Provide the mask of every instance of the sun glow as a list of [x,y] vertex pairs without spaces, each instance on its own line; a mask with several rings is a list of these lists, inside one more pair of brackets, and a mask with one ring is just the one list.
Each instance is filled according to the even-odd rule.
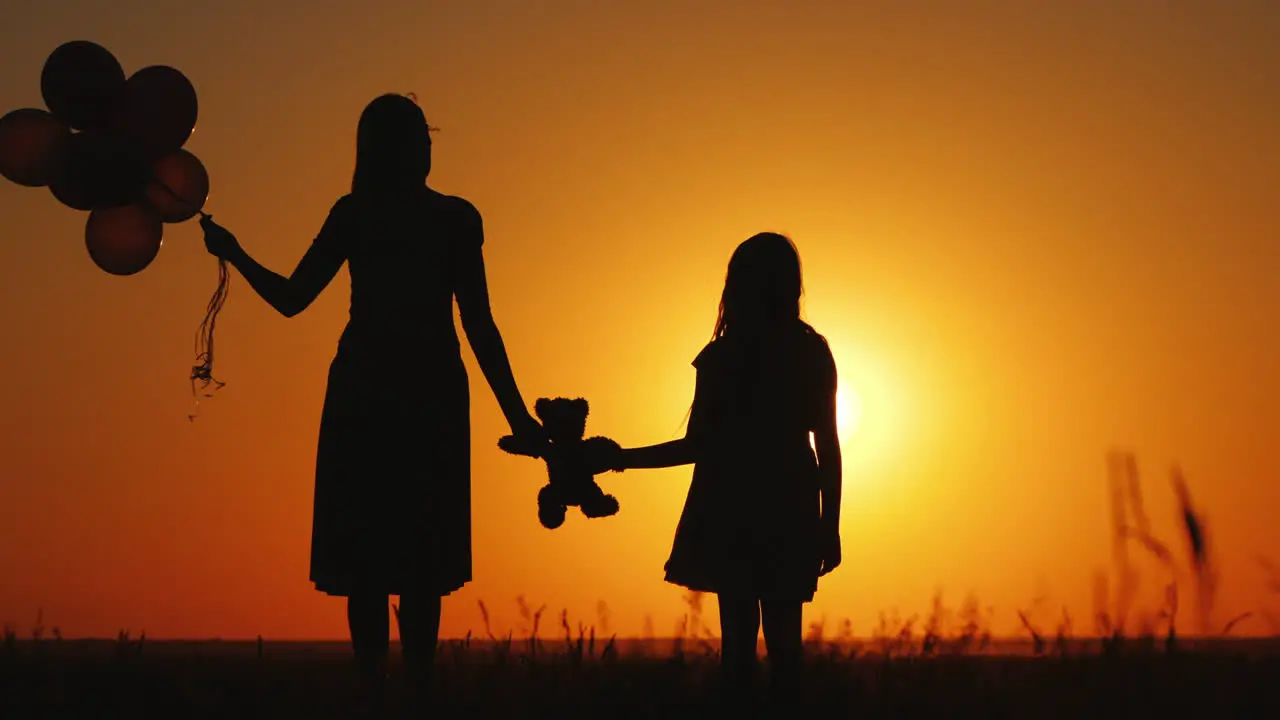
[[839,437],[843,440],[851,439],[856,433],[862,418],[862,407],[861,398],[855,389],[847,387],[841,387],[837,389],[836,400],[837,427]]
[[[838,381],[836,397],[836,409],[838,432],[845,470],[864,478],[872,477],[901,461],[910,399],[898,373],[894,371],[884,357],[878,355],[871,346],[860,346],[834,337],[831,341],[831,348],[838,367]],[[828,326],[837,326],[833,320]]]

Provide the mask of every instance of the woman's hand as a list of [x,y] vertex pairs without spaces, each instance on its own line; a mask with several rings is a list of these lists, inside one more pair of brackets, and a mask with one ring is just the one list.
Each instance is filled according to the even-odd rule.
[[214,222],[211,216],[205,215],[200,219],[200,224],[205,233],[204,240],[206,248],[209,253],[222,260],[228,260],[241,253],[241,248],[237,239],[231,232]]
[[523,415],[510,422],[512,434],[520,439],[520,443],[531,446],[543,446],[549,442],[548,434],[539,421],[526,411]]
[[819,577],[828,574],[838,567],[842,561],[841,543],[838,528],[823,528],[819,549],[820,557]]

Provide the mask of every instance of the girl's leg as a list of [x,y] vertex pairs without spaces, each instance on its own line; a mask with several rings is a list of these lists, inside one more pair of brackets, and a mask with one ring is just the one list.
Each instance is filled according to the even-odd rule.
[[759,602],[754,596],[745,594],[718,594],[721,629],[721,668],[722,684],[729,700],[736,705],[747,703],[755,681],[757,661],[756,653],[760,622]]
[[429,687],[437,649],[441,615],[442,601],[440,595],[417,595],[401,596],[398,615],[402,650],[406,670],[417,688],[424,691]]
[[798,699],[799,684],[803,660],[802,615],[803,603],[797,600],[770,598],[764,598],[761,602],[761,613],[770,671],[770,681],[776,699],[786,708]]
[[364,691],[375,694],[380,693],[385,677],[387,656],[389,644],[389,619],[388,596],[384,594],[371,593],[367,594],[354,594],[348,598],[348,619],[356,665]]

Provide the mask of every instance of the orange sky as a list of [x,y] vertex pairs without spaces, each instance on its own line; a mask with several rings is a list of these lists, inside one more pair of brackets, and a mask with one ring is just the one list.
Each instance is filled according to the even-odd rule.
[[[90,38],[113,50],[128,71],[160,63],[183,69],[201,94],[201,122],[188,146],[209,167],[213,189],[207,208],[268,266],[288,272],[350,181],[356,120],[365,102],[383,91],[416,92],[437,126],[433,187],[471,199],[485,216],[492,302],[525,395],[583,395],[593,403],[588,429],[634,445],[673,438],[693,394],[692,359],[710,334],[725,265],[735,244],[761,229],[791,233],[806,263],[806,316],[832,341],[846,398],[844,566],[823,581],[806,619],[849,620],[868,634],[881,611],[924,612],[936,587],[953,607],[972,591],[1005,631],[1041,595],[1046,625],[1067,604],[1087,631],[1094,570],[1108,565],[1110,539],[1104,452],[1115,442],[1138,452],[1156,533],[1177,541],[1169,465],[1181,463],[1213,529],[1222,564],[1221,617],[1279,607],[1256,557],[1279,557],[1280,343],[1272,327],[1280,296],[1275,190],[1280,187],[1280,6],[1270,2],[685,2],[667,1],[225,2],[214,5],[20,1],[8,4],[0,34],[0,110],[41,105],[38,76],[46,54],[65,40]],[[194,223],[169,227],[159,259],[138,277],[109,277],[92,266],[83,245],[84,215],[61,207],[47,192],[0,183],[0,376],[8,382],[0,418],[0,619],[25,628],[39,608],[70,637],[145,629],[150,637],[344,638],[342,601],[317,594],[306,580],[315,442],[326,374],[347,309],[345,272],[307,313],[286,321],[236,279],[218,327],[216,372],[229,385],[189,424],[192,340],[217,276]],[[603,478],[623,504],[620,516],[543,530],[534,503],[545,469],[495,449],[505,424],[468,352],[473,385],[475,582],[445,602],[445,634],[481,628],[476,600],[486,601],[497,629],[521,628],[515,597],[591,622],[606,602],[611,632],[670,634],[683,608],[680,589],[663,583],[662,569],[690,477],[688,468]],[[1164,576],[1147,566],[1144,603],[1153,610]],[[1268,631],[1257,617],[1239,631]],[[574,343],[585,326],[595,342]]]

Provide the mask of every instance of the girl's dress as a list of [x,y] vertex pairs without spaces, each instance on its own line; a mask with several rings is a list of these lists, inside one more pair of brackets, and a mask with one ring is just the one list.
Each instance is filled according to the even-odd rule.
[[809,602],[815,594],[820,566],[819,541],[820,503],[817,462],[809,437],[837,390],[834,360],[824,338],[799,321],[787,330],[751,341],[728,336],[714,340],[693,360],[697,373],[696,390],[687,435],[699,449],[692,480],[666,569],[666,581],[698,591],[737,594]]
[[464,253],[479,253],[482,236],[479,214],[467,201],[425,189],[397,196],[345,196],[335,204],[314,243],[316,251],[347,259],[351,283],[350,316],[329,371],[317,451],[310,574],[317,590],[333,595],[372,594],[449,594],[472,579],[471,531],[469,389],[454,322],[453,301],[459,264]]

